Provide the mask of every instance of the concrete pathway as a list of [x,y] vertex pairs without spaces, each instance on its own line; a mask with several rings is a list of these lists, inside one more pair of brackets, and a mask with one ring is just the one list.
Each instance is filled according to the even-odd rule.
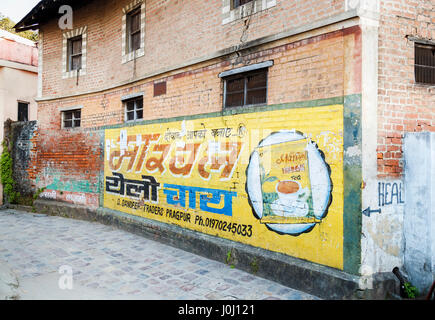
[[3,209],[0,213],[0,299],[47,300],[93,300],[100,299],[109,300],[136,299],[155,300],[257,300],[270,299],[293,300],[313,300],[318,298],[230,267],[226,264],[207,259],[112,227],[101,224]]

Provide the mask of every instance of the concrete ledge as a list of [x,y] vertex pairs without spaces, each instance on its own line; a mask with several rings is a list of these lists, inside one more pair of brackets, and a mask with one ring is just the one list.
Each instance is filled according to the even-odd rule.
[[36,210],[33,207],[24,205],[19,205],[9,204],[8,203],[7,208],[16,210],[21,211],[29,212],[33,212]]
[[[326,299],[334,300],[343,299],[385,299],[395,293],[397,285],[392,275],[386,274],[380,274],[373,276],[371,289],[360,289],[364,282],[361,277],[345,273],[338,270],[298,259],[282,254],[276,253],[186,229],[173,225],[163,223],[103,208],[93,209],[61,202],[38,200],[33,204],[37,212],[47,214],[82,220],[97,222],[116,227],[132,233],[212,259],[223,263],[227,263],[237,268],[264,278],[275,281],[292,288]],[[230,252],[230,261],[226,260]]]

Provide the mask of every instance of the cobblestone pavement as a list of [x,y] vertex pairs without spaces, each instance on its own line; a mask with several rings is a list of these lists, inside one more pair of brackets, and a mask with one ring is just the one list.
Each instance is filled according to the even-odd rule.
[[[22,212],[14,210],[2,210],[0,214],[0,262],[7,263],[17,277],[19,284],[19,299],[132,299],[161,300],[261,300],[265,299],[296,300],[312,300],[318,298],[230,267],[224,263],[214,261],[102,224]],[[73,273],[73,290],[60,290],[59,281],[64,276],[59,271],[61,266],[69,266]]]

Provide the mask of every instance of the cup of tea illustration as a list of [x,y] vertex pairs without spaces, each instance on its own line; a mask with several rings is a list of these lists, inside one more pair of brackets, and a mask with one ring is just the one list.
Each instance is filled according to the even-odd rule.
[[287,217],[302,217],[306,216],[309,212],[309,206],[307,200],[307,188],[302,188],[300,183],[296,181],[290,180],[284,181],[279,181],[276,187],[276,190],[278,194],[278,199],[276,204],[280,206],[280,210],[282,216]]
[[291,180],[287,180],[283,181],[279,181],[276,186],[276,190],[278,194],[279,198],[287,203],[292,202],[298,200],[298,198],[302,191],[301,185],[299,182]]

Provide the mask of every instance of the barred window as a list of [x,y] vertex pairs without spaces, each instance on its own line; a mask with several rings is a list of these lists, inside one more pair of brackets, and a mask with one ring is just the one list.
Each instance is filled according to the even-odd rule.
[[417,83],[431,84],[435,84],[435,46],[431,45],[426,45],[415,43],[415,79]]
[[267,100],[267,86],[268,82],[267,79],[268,69],[262,69],[251,72],[242,73],[224,78],[224,105],[226,108],[231,107],[266,104]]

